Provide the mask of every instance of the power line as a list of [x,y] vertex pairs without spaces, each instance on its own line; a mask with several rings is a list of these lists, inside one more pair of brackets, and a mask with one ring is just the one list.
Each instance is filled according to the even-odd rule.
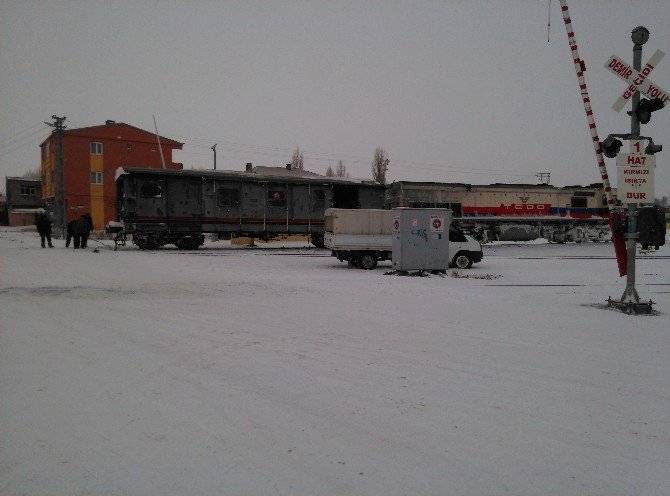
[[5,143],[0,145],[0,149],[3,154],[11,153],[15,151],[30,145],[34,145],[34,141],[33,136],[38,134],[43,133],[48,129],[45,125],[43,127],[25,136],[11,140]]
[[[7,136],[2,140],[0,140],[0,146],[10,144],[15,138],[22,139],[24,138],[18,138],[18,136],[34,128],[39,126],[42,130],[45,126],[43,122],[38,123],[34,124],[14,133],[13,135]],[[30,133],[33,134],[35,133]]]

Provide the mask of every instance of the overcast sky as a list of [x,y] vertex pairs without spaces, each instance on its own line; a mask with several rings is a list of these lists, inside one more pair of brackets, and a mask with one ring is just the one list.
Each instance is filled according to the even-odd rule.
[[[51,115],[66,116],[68,129],[96,125],[111,119],[153,131],[155,114],[160,134],[185,143],[184,150],[173,157],[187,168],[212,168],[212,145],[217,144],[217,168],[243,170],[245,162],[268,166],[284,166],[297,146],[303,151],[305,169],[322,174],[341,159],[353,177],[370,177],[370,162],[376,147],[384,147],[390,159],[388,179],[486,184],[496,182],[537,183],[536,173],[550,172],[553,185],[589,184],[600,180],[558,0],[328,1],[62,1],[0,0],[0,177],[20,175],[39,166],[39,144],[50,132]],[[600,136],[629,132],[631,118],[610,108],[627,85],[603,66],[613,53],[632,63],[631,29],[643,24],[652,34],[642,53],[645,62],[657,48],[669,54],[651,75],[653,81],[670,92],[670,0],[572,0],[569,4],[579,50],[587,66],[586,77]],[[657,157],[656,196],[670,195],[670,107],[656,112],[642,131],[667,149]],[[616,176],[614,159],[607,159],[610,176]],[[546,42],[549,12],[551,16],[550,43]]]

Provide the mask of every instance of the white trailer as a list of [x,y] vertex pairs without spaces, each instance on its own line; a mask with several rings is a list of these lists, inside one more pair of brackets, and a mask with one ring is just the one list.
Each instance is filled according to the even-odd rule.
[[[325,246],[331,250],[332,255],[342,261],[347,261],[349,265],[368,270],[374,269],[379,261],[391,260],[392,256],[393,210],[361,209],[342,209],[330,208],[325,211],[325,229],[324,240]],[[452,267],[463,269],[470,269],[473,264],[481,261],[483,257],[480,243],[470,236],[465,234],[452,224],[449,229],[449,253]]]

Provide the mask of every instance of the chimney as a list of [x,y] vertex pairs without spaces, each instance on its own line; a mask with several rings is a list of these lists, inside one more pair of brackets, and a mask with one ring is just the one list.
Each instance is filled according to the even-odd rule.
[[291,163],[287,163],[286,165],[286,169],[288,170],[292,170],[292,165]]
[[252,172],[253,167],[252,163],[246,163],[246,172]]
[[107,125],[111,125],[115,124],[115,121],[113,120],[106,120],[105,123]]

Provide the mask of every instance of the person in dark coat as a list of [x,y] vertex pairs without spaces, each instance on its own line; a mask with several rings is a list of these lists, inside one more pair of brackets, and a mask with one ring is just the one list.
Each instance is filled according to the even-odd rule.
[[89,221],[86,217],[86,214],[82,214],[80,218],[75,221],[73,232],[74,245],[74,249],[86,248],[87,240],[91,230]]
[[82,243],[81,247],[86,249],[87,245],[87,241],[90,235],[90,233],[93,228],[93,221],[91,216],[88,212],[83,215],[88,224],[88,230],[86,236],[82,236]]
[[45,249],[45,239],[48,243],[48,245],[51,249],[53,246],[51,238],[52,232],[51,221],[46,214],[43,213],[38,215],[36,222],[37,230],[41,238],[41,247]]
[[66,237],[66,242],[65,247],[68,248],[72,239],[74,235],[74,227],[77,221],[78,220],[72,220],[67,224]]

